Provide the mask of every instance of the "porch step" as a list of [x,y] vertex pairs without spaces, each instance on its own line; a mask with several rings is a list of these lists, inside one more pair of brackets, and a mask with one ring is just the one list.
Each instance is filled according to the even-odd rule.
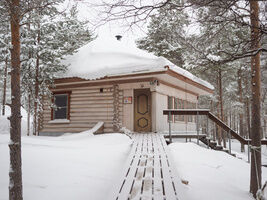
[[223,147],[218,145],[219,146],[215,146],[214,149],[215,150],[223,151],[227,153],[226,150],[223,149]]
[[236,155],[232,153],[231,154],[229,149],[224,149],[223,146],[217,145],[217,142],[210,140],[212,139],[207,138],[206,134],[205,136],[200,138],[199,140],[203,143],[210,147],[211,149],[219,151],[224,151],[222,152],[228,153],[228,154],[233,156],[236,157]]

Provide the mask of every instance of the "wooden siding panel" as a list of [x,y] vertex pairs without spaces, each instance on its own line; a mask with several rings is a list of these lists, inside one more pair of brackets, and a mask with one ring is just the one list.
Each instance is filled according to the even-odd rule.
[[[93,127],[97,122],[102,121],[104,122],[104,132],[112,132],[113,124],[113,86],[99,86],[97,87],[93,87],[73,88],[70,98],[70,106],[71,104],[70,113],[70,123],[49,123],[51,120],[51,111],[49,103],[49,99],[45,96],[44,100],[43,125],[44,128],[39,131],[42,132],[79,132],[87,130]],[[122,106],[123,98],[123,93],[120,89],[119,94],[119,118],[122,122],[123,104]],[[52,91],[62,91],[59,89],[52,89]],[[100,88],[103,88],[103,92],[100,92]]]

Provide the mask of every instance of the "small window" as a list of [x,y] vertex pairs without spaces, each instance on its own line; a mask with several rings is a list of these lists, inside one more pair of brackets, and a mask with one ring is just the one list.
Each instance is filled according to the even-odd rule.
[[169,96],[168,97],[168,109],[173,109],[173,98]]
[[54,94],[54,106],[52,114],[52,119],[69,119],[69,93],[65,93],[63,94]]
[[103,93],[104,89],[102,88],[100,88],[100,93]]

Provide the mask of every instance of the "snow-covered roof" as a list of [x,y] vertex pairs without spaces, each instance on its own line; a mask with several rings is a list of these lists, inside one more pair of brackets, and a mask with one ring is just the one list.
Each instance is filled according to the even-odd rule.
[[114,76],[123,75],[154,72],[163,71],[167,71],[166,66],[177,73],[186,77],[210,89],[215,89],[212,85],[205,81],[195,76],[189,72],[175,65],[163,57],[158,57],[154,55],[143,50],[137,48],[135,44],[130,44],[126,42],[117,40],[112,38],[102,38],[100,37],[95,40],[87,44],[82,47],[74,54],[65,58],[66,59],[62,62],[66,65],[68,65],[68,69],[64,77],[78,77],[83,78],[89,80],[94,80],[106,77],[110,77]]

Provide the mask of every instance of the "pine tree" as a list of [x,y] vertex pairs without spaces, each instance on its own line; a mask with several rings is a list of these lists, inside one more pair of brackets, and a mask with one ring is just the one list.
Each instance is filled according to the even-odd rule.
[[[168,59],[172,62],[178,66],[183,67],[184,62],[183,53],[184,49],[182,45],[183,43],[182,39],[185,37],[185,29],[189,22],[188,17],[185,11],[172,9],[171,5],[159,9],[158,13],[152,16],[151,17],[151,21],[148,26],[148,31],[147,36],[141,39],[137,40],[137,44],[139,48],[146,50],[153,53],[158,56],[162,56]],[[180,2],[176,0],[175,3],[179,4]]]
[[[50,95],[50,91],[48,89],[53,83],[53,79],[60,73],[64,73],[66,67],[62,63],[64,56],[71,54],[77,50],[83,44],[93,39],[92,34],[86,26],[86,22],[80,22],[77,18],[77,13],[76,6],[70,9],[69,13],[60,13],[54,5],[41,10],[35,10],[28,14],[31,19],[30,25],[23,28],[23,36],[22,45],[24,62],[22,62],[22,86],[27,96],[25,103],[27,102],[29,108],[34,108],[29,110],[33,112],[33,134],[38,135],[39,114],[42,110],[42,97],[46,95]],[[29,103],[28,98],[33,100]]]
[[2,84],[1,91],[2,91],[1,96],[2,112],[1,110],[2,115],[5,115],[5,107],[7,96],[7,90],[8,74],[10,62],[10,54],[11,40],[10,29],[10,25],[7,20],[4,20],[0,25],[0,67]]

